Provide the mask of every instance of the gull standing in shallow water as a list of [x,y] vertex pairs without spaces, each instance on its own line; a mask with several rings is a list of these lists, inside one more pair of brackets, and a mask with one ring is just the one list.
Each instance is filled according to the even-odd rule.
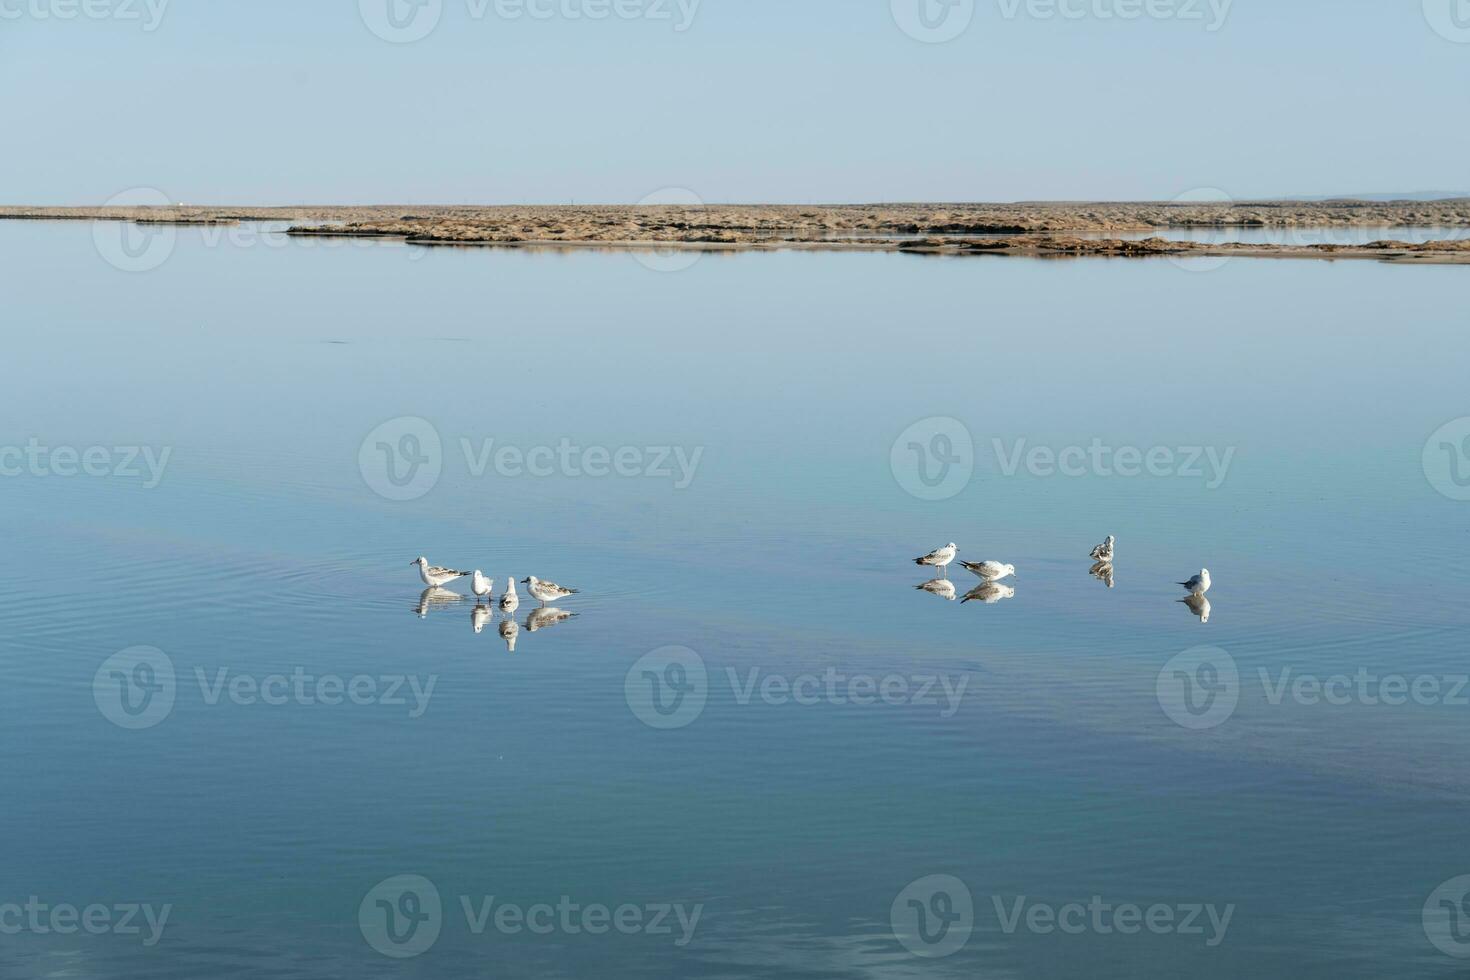
[[493,580],[486,579],[480,570],[476,569],[473,574],[471,586],[472,591],[477,598],[484,599],[488,599],[491,597],[493,588]]
[[987,561],[983,562],[961,562],[962,566],[981,578],[989,581],[993,581],[1016,575],[1015,566],[994,561]]
[[562,587],[552,582],[539,580],[534,575],[522,580],[522,584],[526,584],[530,595],[544,604],[549,601],[561,599],[577,594],[579,590]]
[[518,609],[520,602],[515,586],[515,581],[513,577],[507,579],[507,591],[502,594],[499,605],[500,610],[508,614],[513,613]]
[[952,563],[957,554],[957,546],[953,542],[913,561],[921,566],[934,566],[947,574],[947,566]]
[[468,576],[471,573],[431,565],[426,557],[421,557],[410,564],[418,567],[422,581],[431,588],[436,588],[456,579]]
[[1212,583],[1208,569],[1202,569],[1199,574],[1186,581],[1178,583],[1194,596],[1202,596],[1209,591]]
[[1115,537],[1109,534],[1104,543],[1099,545],[1091,552],[1090,556],[1094,561],[1112,564],[1114,552]]

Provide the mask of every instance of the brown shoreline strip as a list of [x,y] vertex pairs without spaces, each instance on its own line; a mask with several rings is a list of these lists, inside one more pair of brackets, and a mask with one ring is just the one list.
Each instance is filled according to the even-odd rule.
[[[617,206],[385,206],[210,207],[202,206],[73,208],[0,207],[0,220],[117,220],[153,224],[230,225],[245,221],[292,222],[287,234],[300,237],[389,238],[420,245],[549,248],[890,251],[930,255],[1003,255],[1037,257],[1247,256],[1268,258],[1367,259],[1396,262],[1470,264],[1470,242],[1453,240],[1412,243],[1392,239],[1393,227],[1470,228],[1470,199],[1439,201],[1246,202],[1218,204],[1140,202],[976,204]],[[1285,242],[1220,244],[1148,238],[1112,238],[1109,233],[1204,229],[1278,229]],[[1385,230],[1385,239],[1366,243],[1331,243],[1332,231],[1366,227]]]

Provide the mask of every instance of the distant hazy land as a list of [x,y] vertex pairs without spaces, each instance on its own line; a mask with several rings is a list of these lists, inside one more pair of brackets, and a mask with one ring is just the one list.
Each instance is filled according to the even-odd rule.
[[[387,237],[425,245],[636,248],[889,250],[927,253],[1054,256],[1247,255],[1263,257],[1362,258],[1409,262],[1470,263],[1470,240],[1398,241],[1391,228],[1470,228],[1470,198],[1442,200],[1355,200],[1226,202],[1032,202],[1005,204],[538,206],[326,206],[250,207],[179,205],[167,207],[0,207],[0,219],[112,220],[178,224],[228,224],[245,221],[292,222],[289,234],[306,237]],[[1170,240],[1139,234],[1169,229],[1283,229],[1267,243],[1230,243]],[[1385,228],[1382,240],[1326,243],[1291,234],[1294,229]]]

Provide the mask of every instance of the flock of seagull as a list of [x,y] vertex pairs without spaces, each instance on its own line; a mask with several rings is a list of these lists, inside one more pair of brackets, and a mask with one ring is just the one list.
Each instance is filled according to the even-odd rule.
[[[1003,579],[1015,577],[1017,568],[1012,564],[988,560],[979,562],[961,561],[960,565],[977,576],[982,582],[965,595],[961,603],[977,600],[988,605],[1015,597],[1015,587],[1001,583]],[[915,587],[950,601],[957,597],[957,590],[947,577],[947,567],[956,560],[959,548],[952,542],[914,560],[916,565],[937,568],[939,577]],[[1209,622],[1210,604],[1205,596],[1212,584],[1208,568],[1178,584],[1190,595],[1181,601],[1203,622]],[[1095,547],[1088,556],[1095,562],[1089,571],[1092,576],[1104,582],[1109,589],[1114,587],[1113,565],[1116,539],[1110,534],[1104,542]]]
[[[471,578],[471,589],[477,601],[472,611],[472,623],[475,634],[480,634],[493,618],[495,606],[504,615],[499,627],[499,635],[506,641],[509,652],[513,652],[521,628],[514,617],[521,603],[514,577],[506,577],[506,588],[494,603],[494,580],[486,578],[480,569],[468,572],[430,564],[427,558],[421,557],[410,564],[418,568],[420,578],[427,587],[415,609],[422,619],[433,606],[462,600],[463,596],[443,587],[462,578]],[[529,594],[542,604],[528,615],[525,627],[531,633],[574,618],[575,614],[546,604],[577,595],[580,591],[530,576],[518,583],[525,585]]]

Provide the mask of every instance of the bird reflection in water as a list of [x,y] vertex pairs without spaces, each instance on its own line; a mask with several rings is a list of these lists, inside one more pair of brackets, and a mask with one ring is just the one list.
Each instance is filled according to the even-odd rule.
[[992,581],[988,581],[972,589],[963,599],[962,604],[974,601],[978,601],[984,604],[994,604],[1014,598],[1016,593],[1015,587]]
[[1103,561],[1099,561],[1089,569],[1090,575],[1105,584],[1107,588],[1112,589],[1114,586],[1114,570],[1111,562]]
[[956,597],[956,588],[949,580],[940,578],[931,580],[915,587],[918,590],[927,592],[949,601],[954,601]]
[[1186,605],[1190,612],[1200,619],[1201,623],[1208,623],[1211,615],[1211,603],[1204,595],[1192,595],[1178,601]]
[[442,609],[465,598],[460,594],[438,587],[431,586],[423,591],[413,611],[421,618],[426,618],[431,610]]

